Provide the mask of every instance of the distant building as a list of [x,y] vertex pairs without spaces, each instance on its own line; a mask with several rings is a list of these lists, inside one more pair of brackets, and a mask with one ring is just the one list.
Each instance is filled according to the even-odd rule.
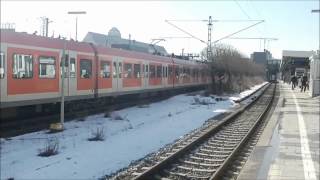
[[271,59],[272,59],[272,55],[268,50],[264,50],[264,52],[253,52],[251,55],[251,57],[252,61],[258,64],[267,65],[267,61]]
[[289,82],[292,75],[300,76],[305,73],[308,74],[309,72],[310,67],[309,62],[309,57],[312,55],[312,51],[297,51],[287,50],[283,50],[282,53],[282,58],[280,66],[280,70],[282,75],[282,77],[281,77],[284,81]]
[[281,60],[279,59],[271,59],[267,60],[267,74],[266,72],[267,76],[267,79],[270,80],[275,80],[279,78],[279,72]]
[[96,45],[105,46],[113,48],[116,48],[128,50],[142,52],[152,54],[164,55],[164,56],[168,55],[168,54],[164,47],[156,45],[152,45],[150,44],[137,41],[131,39],[130,35],[129,34],[129,39],[125,39],[121,37],[121,33],[120,32],[117,28],[113,27],[108,33],[108,35],[91,32],[88,32],[84,39],[83,38],[83,42],[88,42],[92,43]]

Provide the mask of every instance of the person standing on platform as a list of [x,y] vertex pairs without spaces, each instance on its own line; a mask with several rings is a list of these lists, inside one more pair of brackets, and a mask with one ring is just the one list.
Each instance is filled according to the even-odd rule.
[[293,91],[296,86],[297,80],[296,76],[293,75],[291,78],[292,89]]
[[301,78],[301,93],[302,91],[305,92],[307,85],[308,79],[306,75],[304,74]]
[[302,75],[301,77],[297,77],[297,83],[298,89],[301,89],[302,87]]

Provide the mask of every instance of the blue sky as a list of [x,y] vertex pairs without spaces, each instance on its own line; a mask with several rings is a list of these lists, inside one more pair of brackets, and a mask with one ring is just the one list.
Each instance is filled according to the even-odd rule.
[[[319,9],[319,1],[264,1],[242,0],[240,1],[231,0],[227,1],[121,1],[67,1],[57,1],[53,2],[49,1],[1,1],[1,23],[12,22],[16,24],[17,31],[25,31],[31,33],[35,31],[40,31],[40,16],[46,16],[54,21],[49,25],[49,35],[55,34],[56,37],[60,34],[69,38],[75,36],[75,17],[67,14],[68,11],[79,10],[87,11],[87,15],[79,15],[78,40],[82,40],[87,32],[90,31],[106,34],[112,27],[117,27],[125,39],[131,34],[132,38],[139,41],[151,42],[151,39],[167,36],[187,36],[185,34],[166,23],[164,19],[208,19],[208,15],[215,19],[219,20],[230,19],[262,19],[266,22],[233,36],[236,37],[268,37],[277,38],[280,40],[267,42],[267,47],[276,58],[281,58],[282,50],[314,50],[319,49],[319,13],[311,13],[311,9]],[[206,45],[194,39],[168,39],[158,44],[165,46],[168,52],[181,53],[181,49],[189,53],[199,53]],[[259,40],[235,40],[227,39],[220,42],[232,45],[248,57],[254,51],[263,51],[263,42]],[[222,22],[213,23],[212,39],[215,40],[254,23],[252,22],[230,23]],[[207,26],[205,22],[172,22],[176,25],[180,27],[203,40],[207,40]]]

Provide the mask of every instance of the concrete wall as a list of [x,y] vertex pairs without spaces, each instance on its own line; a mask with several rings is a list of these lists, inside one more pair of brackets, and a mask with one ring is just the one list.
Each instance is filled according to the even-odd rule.
[[320,65],[319,54],[319,50],[318,52],[311,56],[310,59],[310,81],[309,89],[310,87],[310,92],[309,92],[312,97],[320,95]]

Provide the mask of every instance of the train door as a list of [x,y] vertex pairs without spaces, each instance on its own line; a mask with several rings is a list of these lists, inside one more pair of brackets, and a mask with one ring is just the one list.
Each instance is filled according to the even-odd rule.
[[149,84],[149,64],[147,63],[143,63],[143,74],[144,72],[143,77],[143,87],[144,89],[148,88]]
[[162,71],[162,84],[165,88],[167,86],[168,82],[168,65],[166,64],[162,66],[163,70]]
[[[64,64],[65,62],[64,73],[64,84],[63,86],[64,96],[69,96],[69,81],[70,83],[69,76],[69,72],[68,74],[69,70],[68,68],[69,64],[69,55],[67,50],[66,52],[65,56],[65,60]],[[61,84],[62,78],[63,66],[62,68],[63,60],[62,62],[63,58],[63,54],[61,57],[62,57],[60,63],[60,76],[61,78],[60,83],[59,87],[60,85],[60,90],[59,90],[61,93]]]
[[8,57],[5,54],[6,50],[7,51],[3,44],[1,44],[0,55],[0,88],[0,102],[2,102],[7,95],[7,87],[6,89],[7,82],[6,84],[7,80],[8,71],[6,71],[8,62],[6,58]]
[[76,76],[77,74],[76,70],[77,68],[76,63],[76,59],[77,55],[75,51],[68,51],[68,64],[67,68],[68,86],[66,86],[64,87],[68,87],[69,95],[70,96],[75,96],[77,92],[77,80]]
[[112,71],[113,75],[112,82],[112,86],[113,92],[118,92],[122,90],[122,74],[123,60],[118,57],[113,57]]

